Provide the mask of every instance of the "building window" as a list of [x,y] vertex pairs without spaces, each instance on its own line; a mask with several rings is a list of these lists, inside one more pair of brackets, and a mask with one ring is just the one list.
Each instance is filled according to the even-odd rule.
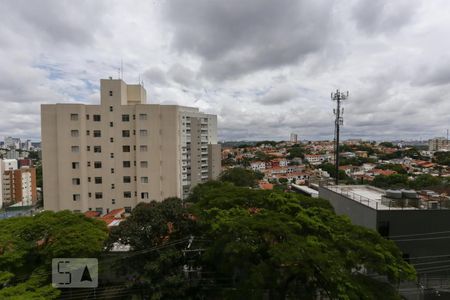
[[86,114],[86,120],[89,120],[89,114]]
[[139,114],[139,119],[142,120],[147,120],[147,114]]
[[130,118],[129,120],[129,115],[127,114],[123,114],[122,117],[122,121],[125,122],[129,122]]
[[101,120],[101,115],[93,115],[93,121],[96,122],[100,122]]
[[136,116],[137,115],[133,114],[133,120],[136,120]]
[[115,204],[115,199],[110,200],[112,201],[112,204]]
[[94,180],[95,184],[102,184],[102,177],[95,177]]
[[114,168],[111,168],[111,173],[114,174]]
[[73,121],[78,121],[78,114],[77,114],[74,113],[70,114],[70,119]]
[[89,136],[90,135],[90,131],[88,130],[86,130],[86,135]]
[[110,158],[114,158],[114,153],[110,153]]
[[88,194],[89,199],[90,198],[92,197],[92,193],[90,191]]
[[149,193],[147,192],[142,192],[141,195],[141,199],[148,199],[149,197]]
[[109,109],[110,112],[113,112],[113,106],[110,106]]
[[88,182],[91,182],[91,177],[89,177],[87,178]]
[[141,177],[141,183],[148,183],[148,177]]
[[91,162],[89,160],[87,163],[88,168],[89,167],[91,166]]
[[80,185],[80,178],[72,178],[72,184],[75,185]]
[[95,199],[102,199],[102,192],[96,192],[95,195]]
[[130,137],[130,131],[128,130],[122,130],[122,137]]
[[90,146],[87,146],[86,150],[87,148],[87,151],[90,151]]
[[95,161],[94,164],[94,168],[101,168],[102,166],[102,162],[98,161]]
[[114,140],[111,136],[110,141],[110,142],[114,142]]
[[123,193],[124,197],[125,198],[131,198],[131,192],[130,191],[126,191]]
[[148,135],[148,131],[144,129],[142,129],[139,131],[140,135],[141,136],[147,136]]
[[115,189],[115,184],[111,184],[111,189]]
[[140,145],[140,152],[147,152],[147,145]]
[[110,122],[110,127],[113,127],[113,122]]
[[131,177],[129,176],[123,176],[123,182],[126,183],[130,183],[131,181]]
[[93,136],[96,137],[101,137],[101,131],[99,130],[94,130],[93,132]]
[[79,169],[80,163],[78,162],[72,162],[72,169]]
[[147,168],[148,166],[148,162],[146,161],[141,161],[140,163],[140,167],[143,168]]
[[101,146],[95,146],[93,147],[94,153],[101,153]]
[[136,168],[136,161],[134,161],[134,165]]
[[79,151],[79,146],[71,146],[71,152],[76,153],[80,152]]
[[130,152],[130,146],[128,145],[124,145],[123,148],[123,152]]
[[123,167],[126,168],[130,168],[131,164],[130,161],[123,161]]
[[73,201],[79,201],[80,199],[80,194],[73,194]]
[[113,96],[113,91],[109,91],[109,96]]
[[136,130],[133,130],[133,135],[136,135]]
[[78,137],[79,135],[79,131],[77,130],[71,130],[71,136],[74,137]]

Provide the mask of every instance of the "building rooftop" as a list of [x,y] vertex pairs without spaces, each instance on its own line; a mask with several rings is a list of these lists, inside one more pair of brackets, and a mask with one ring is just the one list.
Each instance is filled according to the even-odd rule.
[[327,189],[347,197],[348,198],[358,202],[369,207],[379,210],[414,210],[419,208],[408,206],[404,206],[400,207],[392,205],[390,205],[391,201],[385,201],[386,197],[386,191],[378,188],[366,185],[342,185],[334,186],[331,185],[323,187]]

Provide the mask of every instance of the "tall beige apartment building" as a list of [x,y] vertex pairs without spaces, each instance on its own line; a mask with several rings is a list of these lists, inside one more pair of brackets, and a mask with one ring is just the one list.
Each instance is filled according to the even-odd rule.
[[173,105],[146,104],[146,91],[142,85],[129,85],[120,79],[101,79],[101,105],[65,104],[42,105],[41,109],[44,209],[57,211],[65,209],[82,212],[94,210],[106,213],[113,209],[120,208],[132,209],[138,202],[161,201],[168,197],[186,198],[190,191],[196,184],[217,178],[221,170],[220,147],[217,143],[217,116],[202,113],[196,108]]

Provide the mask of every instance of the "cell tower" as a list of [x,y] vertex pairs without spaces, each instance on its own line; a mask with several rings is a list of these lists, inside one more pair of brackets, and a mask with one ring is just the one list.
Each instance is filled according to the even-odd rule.
[[347,99],[349,95],[348,90],[346,93],[342,92],[340,92],[338,88],[335,93],[331,93],[331,99],[336,102],[336,109],[333,109],[333,110],[335,117],[335,168],[336,172],[335,179],[335,184],[338,185],[339,179],[339,142],[340,126],[343,125],[343,117],[344,111],[343,107],[341,110],[341,101],[345,100]]

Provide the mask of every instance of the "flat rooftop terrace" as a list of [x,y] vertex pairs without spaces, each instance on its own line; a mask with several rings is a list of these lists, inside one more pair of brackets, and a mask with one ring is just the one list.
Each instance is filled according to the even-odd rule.
[[417,208],[409,206],[405,207],[401,207],[389,206],[382,203],[382,199],[386,194],[384,190],[374,187],[366,185],[338,185],[336,186],[330,185],[326,186],[322,186],[322,187],[344,196],[355,201],[372,208],[379,210],[416,210]]

